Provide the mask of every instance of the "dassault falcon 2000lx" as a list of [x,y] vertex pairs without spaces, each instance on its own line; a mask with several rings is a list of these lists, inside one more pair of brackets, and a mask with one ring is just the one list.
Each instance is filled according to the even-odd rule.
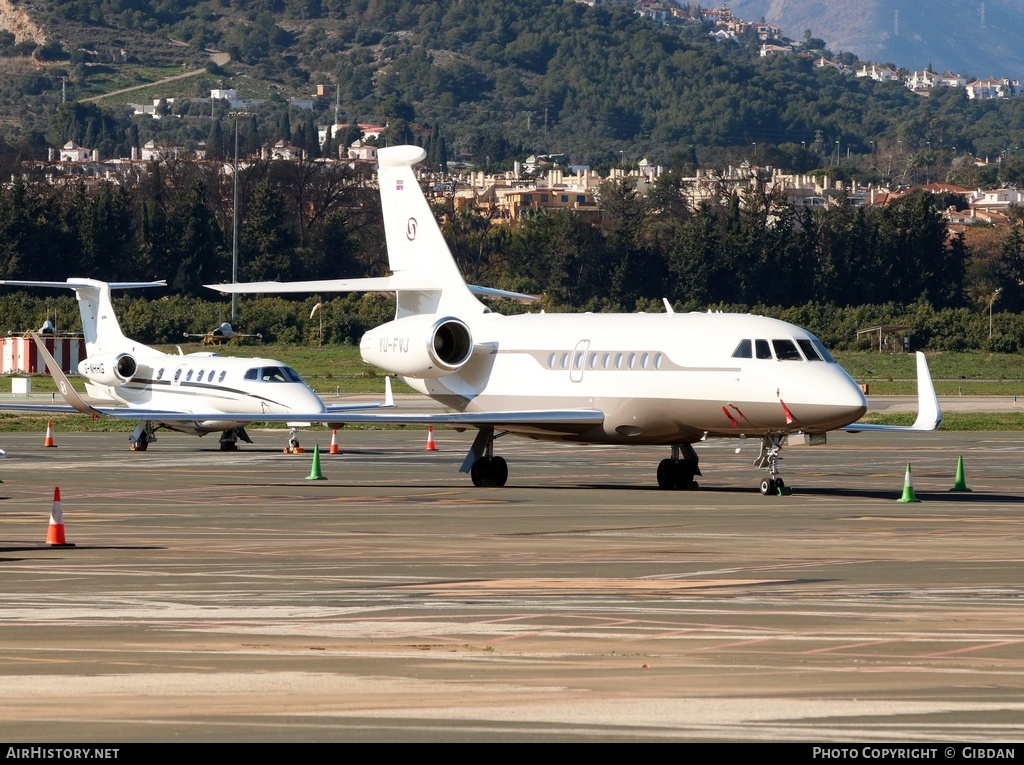
[[111,303],[111,290],[166,286],[166,282],[107,283],[90,279],[73,278],[63,282],[27,281],[0,281],[0,286],[66,288],[74,289],[79,304],[87,357],[78,364],[78,372],[85,377],[90,402],[79,396],[37,334],[33,335],[38,348],[68,405],[0,403],[0,410],[97,414],[122,419],[140,420],[129,440],[133,450],[146,450],[159,427],[200,436],[219,431],[221,451],[235,450],[237,438],[252,443],[244,426],[265,416],[281,415],[279,420],[299,425],[328,418],[348,410],[392,406],[389,381],[385,403],[327,407],[294,370],[278,361],[262,358],[230,358],[211,353],[166,354],[124,336]]
[[710,438],[760,438],[761,452],[755,463],[769,474],[760,487],[763,494],[787,493],[778,469],[779,453],[787,437],[801,435],[811,444],[825,443],[827,431],[842,429],[934,430],[942,419],[923,355],[918,356],[919,417],[913,426],[851,426],[868,410],[864,393],[813,334],[795,325],[762,316],[718,313],[610,314],[496,314],[477,299],[476,294],[530,297],[467,285],[457,267],[412,169],[426,154],[412,145],[378,150],[379,182],[391,276],[377,278],[207,286],[223,292],[302,292],[383,291],[397,293],[396,319],[365,333],[359,346],[363,360],[400,376],[416,390],[447,406],[448,413],[365,413],[344,417],[345,422],[401,422],[476,428],[478,432],[462,468],[478,486],[504,486],[509,473],[505,459],[494,454],[494,440],[504,434],[577,443],[662,445],[672,451],[657,467],[657,482],[663,488],[692,488],[701,472],[693,444]]

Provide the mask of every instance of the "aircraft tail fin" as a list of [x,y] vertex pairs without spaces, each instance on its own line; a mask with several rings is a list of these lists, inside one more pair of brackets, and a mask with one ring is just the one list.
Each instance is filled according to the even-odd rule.
[[399,291],[397,316],[419,313],[434,313],[455,311],[480,313],[486,310],[471,292],[458,268],[413,170],[413,166],[426,158],[426,152],[417,146],[396,146],[378,150],[379,185],[389,264],[395,276],[417,279],[438,285],[436,290]]
[[34,281],[12,280],[0,281],[0,285],[29,287],[66,288],[74,290],[79,304],[83,333],[85,338],[87,355],[92,356],[99,353],[119,350],[130,344],[140,346],[124,336],[112,305],[111,291],[115,289],[129,289],[162,286],[166,286],[166,281],[140,282],[124,282],[108,283],[92,279],[78,278],[70,278],[65,282]]

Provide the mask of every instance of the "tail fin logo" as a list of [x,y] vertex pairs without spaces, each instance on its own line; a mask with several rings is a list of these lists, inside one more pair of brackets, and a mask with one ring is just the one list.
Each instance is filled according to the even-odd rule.
[[415,218],[409,218],[407,222],[406,232],[406,236],[409,241],[415,240],[417,233],[417,229],[418,225]]
[[397,179],[396,182],[396,191],[402,191],[404,187],[404,180],[402,179]]

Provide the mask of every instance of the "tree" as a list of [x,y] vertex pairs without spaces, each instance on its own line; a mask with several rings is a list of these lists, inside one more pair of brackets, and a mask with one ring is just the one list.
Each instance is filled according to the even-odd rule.
[[249,280],[258,281],[273,280],[286,281],[295,278],[292,254],[292,236],[286,228],[283,199],[267,179],[255,188],[242,225],[240,244],[241,269]]

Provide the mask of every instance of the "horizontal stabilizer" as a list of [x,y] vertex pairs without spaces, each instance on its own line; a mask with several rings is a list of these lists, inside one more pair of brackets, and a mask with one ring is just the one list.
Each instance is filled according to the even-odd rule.
[[[79,278],[70,278],[65,281],[39,281],[17,280],[0,280],[0,285],[7,286],[13,286],[47,288],[62,288],[75,289],[85,287],[97,287],[99,283],[94,280]],[[133,289],[155,287],[166,287],[168,283],[164,280],[144,282],[118,282],[108,283],[109,289]]]
[[[263,294],[292,293],[371,292],[396,292],[400,291],[437,292],[442,289],[440,284],[421,275],[409,272],[404,272],[385,277],[377,277],[289,282],[274,282],[276,281],[204,285],[208,288],[224,293],[259,293]],[[504,298],[525,302],[533,302],[540,299],[535,295],[473,285],[469,285],[470,292],[480,296]]]
[[273,281],[203,285],[210,289],[224,293],[319,293],[342,292],[396,292],[401,290],[420,291],[439,291],[442,285],[418,274],[404,273],[385,277],[279,282]]

